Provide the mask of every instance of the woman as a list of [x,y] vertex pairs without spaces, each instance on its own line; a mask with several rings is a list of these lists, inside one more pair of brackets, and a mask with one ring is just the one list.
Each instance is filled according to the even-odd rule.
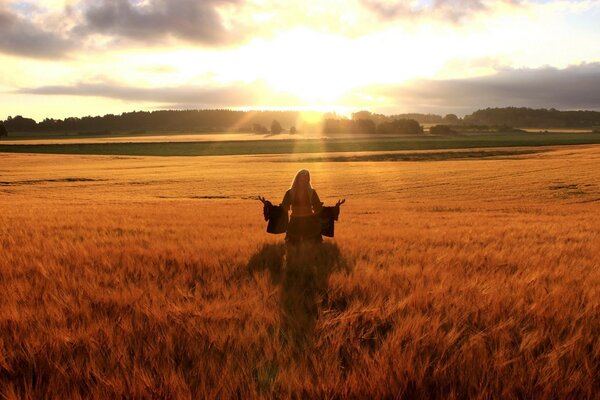
[[[267,227],[267,232],[273,234],[286,233],[286,243],[297,243],[301,241],[322,242],[322,236],[334,237],[334,221],[337,221],[340,213],[340,207],[346,200],[339,200],[334,207],[324,207],[317,194],[310,184],[310,173],[306,170],[300,170],[296,175],[289,190],[285,194],[282,202],[279,206],[275,206],[262,196],[256,196],[263,204],[263,214],[265,221],[269,221]],[[288,213],[291,207],[292,213],[288,223]]]
[[319,217],[323,204],[310,182],[310,175],[309,170],[303,170],[298,171],[292,182],[291,188],[285,194],[282,203],[279,205],[287,212],[291,208],[291,214],[285,238],[286,242],[295,243],[302,241],[309,241],[322,242],[321,227]]

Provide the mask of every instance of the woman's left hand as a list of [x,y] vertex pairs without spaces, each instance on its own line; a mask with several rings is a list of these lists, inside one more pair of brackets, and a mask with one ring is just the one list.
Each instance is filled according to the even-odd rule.
[[263,204],[267,204],[268,202],[268,200],[267,200],[263,197],[262,196],[258,196],[258,198]]

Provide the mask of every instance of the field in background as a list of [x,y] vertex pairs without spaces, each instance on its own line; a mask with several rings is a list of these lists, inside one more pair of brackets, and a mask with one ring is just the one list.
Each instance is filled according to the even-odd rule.
[[101,134],[93,135],[80,134],[50,133],[45,134],[35,133],[12,133],[7,137],[2,138],[0,144],[34,144],[38,145],[47,144],[68,144],[81,143],[85,144],[94,143],[125,143],[192,142],[235,141],[260,140],[270,139],[271,140],[291,139],[305,137],[300,135],[292,135],[283,133],[277,135],[249,133],[224,132],[216,133],[196,133],[192,132],[180,133],[152,132],[138,134],[128,133]]
[[[10,132],[8,137],[1,138],[0,143],[5,144],[53,144],[76,143],[117,143],[121,142],[138,143],[167,142],[177,142],[255,140],[273,139],[277,140],[284,139],[299,139],[321,137],[325,135],[315,132],[300,132],[295,134],[283,133],[278,134],[222,131],[222,132],[166,131],[144,131],[134,132],[130,131],[100,132],[85,132]],[[522,132],[538,134],[567,134],[587,135],[600,133],[591,128],[582,129],[552,128],[548,129],[534,128],[522,128]],[[337,133],[331,136],[339,138],[373,137],[372,134]],[[490,132],[475,132],[471,131],[462,135],[481,136],[489,136]],[[438,124],[422,124],[427,136],[430,127]],[[504,132],[498,134],[503,136],[520,135],[524,134]]]
[[[145,157],[26,154],[0,154],[0,395],[6,398],[126,397],[186,398],[325,397],[478,398],[594,398],[600,390],[600,146],[574,146],[531,152],[496,154],[482,160],[474,150],[466,160],[433,152],[372,160],[382,154],[340,154],[330,163],[331,154],[203,157]],[[260,203],[252,198],[260,194],[278,203],[297,169],[308,168],[321,198],[328,204],[346,197],[335,238],[318,249],[285,250],[282,236],[267,236]]]
[[334,135],[328,138],[308,138],[290,139],[290,134],[278,139],[273,136],[267,139],[262,135],[195,135],[169,137],[165,136],[149,137],[128,137],[118,138],[53,140],[41,141],[40,140],[0,142],[0,152],[60,154],[124,155],[131,156],[202,156],[225,155],[286,154],[334,152],[360,152],[369,151],[386,152],[393,151],[509,147],[529,147],[567,145],[600,144],[600,133],[518,133],[514,134],[479,134],[448,136],[370,136]]

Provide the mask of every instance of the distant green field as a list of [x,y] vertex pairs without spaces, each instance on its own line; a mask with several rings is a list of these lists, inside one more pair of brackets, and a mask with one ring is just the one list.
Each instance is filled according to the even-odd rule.
[[423,136],[326,139],[284,140],[229,141],[211,142],[164,142],[140,143],[30,144],[0,145],[0,152],[63,154],[123,155],[136,156],[202,156],[225,155],[278,154],[336,152],[419,150],[477,148],[504,147],[519,147],[586,144],[600,144],[600,133],[572,133],[568,134],[554,133],[547,134],[527,133],[512,134],[445,137]]

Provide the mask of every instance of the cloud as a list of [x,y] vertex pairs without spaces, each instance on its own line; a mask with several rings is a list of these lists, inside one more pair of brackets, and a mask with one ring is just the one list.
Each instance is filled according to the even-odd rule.
[[[371,85],[348,93],[341,101],[339,105],[351,107],[364,106],[376,111],[392,113],[406,111],[465,114],[481,108],[511,106],[555,108],[564,110],[579,109],[600,109],[600,63],[588,63],[560,69],[550,67],[535,69],[504,69],[494,75],[477,78],[442,80],[417,80],[403,85]],[[81,83],[73,85],[26,88],[18,90],[20,94],[90,96],[116,99],[129,102],[164,104],[169,106],[182,104],[198,107],[299,107],[305,105],[302,100],[293,95],[275,91],[261,80],[250,83],[235,83],[225,86],[210,86],[188,85],[155,88],[133,87],[111,83]],[[365,103],[365,98],[375,99]]]
[[252,83],[242,83],[225,86],[210,87],[193,85],[189,86],[183,86],[151,88],[133,87],[109,83],[83,83],[67,86],[47,86],[21,89],[17,92],[23,94],[89,96],[101,97],[133,102],[161,103],[170,105],[177,104],[195,105],[197,107],[226,107],[294,105],[301,105],[299,99],[291,95],[275,92],[262,82],[257,81]]
[[360,0],[363,6],[379,17],[380,19],[385,21],[401,19],[410,19],[428,17],[442,19],[454,23],[460,23],[467,17],[477,13],[488,12],[492,11],[495,6],[502,5],[516,5],[520,4],[520,0],[436,0],[424,2],[418,2],[403,0],[397,0],[392,2],[388,2],[380,0]]
[[[49,8],[29,2],[12,2],[0,0],[0,52],[27,57],[42,58],[60,58],[75,50],[81,51],[86,48],[100,50],[131,41],[141,42],[147,45],[160,45],[172,38],[191,43],[214,47],[237,43],[243,40],[241,24],[237,23],[237,29],[228,29],[225,19],[221,17],[220,10],[234,7],[243,0],[73,0],[61,8]],[[100,41],[88,40],[97,35],[102,37]],[[95,43],[95,47],[86,46]]]
[[404,85],[383,85],[367,87],[352,94],[383,99],[395,110],[400,106],[421,111],[465,113],[480,108],[510,106],[555,108],[564,110],[583,109],[600,110],[600,62],[572,66],[562,69],[549,67],[534,69],[503,69],[494,75],[477,78],[446,80],[417,80]]
[[191,42],[209,45],[218,45],[226,43],[233,39],[235,33],[227,29],[218,11],[219,7],[236,4],[239,0],[151,0],[143,1],[121,0],[87,0],[80,3],[83,10],[83,21],[75,30],[87,34],[97,33],[109,36],[131,39],[148,43],[152,43],[169,37],[173,37]]
[[158,74],[170,74],[178,72],[176,67],[169,65],[151,65],[149,66],[145,66],[138,68],[139,72]]
[[67,39],[57,33],[46,30],[29,21],[24,17],[5,8],[0,3],[0,52],[21,56],[35,58],[57,58],[64,57],[73,47],[72,43]]

